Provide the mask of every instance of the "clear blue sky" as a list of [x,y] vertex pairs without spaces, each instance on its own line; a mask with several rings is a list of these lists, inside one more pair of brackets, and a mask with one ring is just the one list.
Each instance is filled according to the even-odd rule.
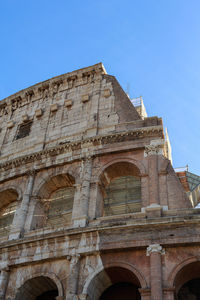
[[143,96],[149,117],[156,115],[163,118],[164,124],[168,129],[172,146],[174,167],[189,165],[189,170],[200,175],[199,151],[200,145],[199,121],[200,109],[200,0],[194,0],[100,0],[78,0],[74,1],[60,0],[6,0],[0,2],[0,71],[0,99],[29,86],[57,75],[94,64],[101,61],[109,74],[115,75],[125,90],[129,87],[129,93],[131,97]]

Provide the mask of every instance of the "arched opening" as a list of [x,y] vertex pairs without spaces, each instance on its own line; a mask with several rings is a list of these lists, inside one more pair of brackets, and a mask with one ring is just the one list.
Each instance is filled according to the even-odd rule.
[[200,262],[192,262],[181,269],[178,273],[175,278],[174,284],[176,291],[176,299],[181,300],[188,300],[186,299],[195,300],[199,300],[200,298]]
[[14,215],[18,205],[18,193],[13,189],[8,189],[1,192],[0,193],[0,237],[8,235],[13,221]]
[[63,175],[58,175],[53,177],[46,182],[41,188],[38,195],[39,200],[35,208],[33,220],[31,228],[33,229],[43,227],[54,227],[69,226],[71,223],[72,212],[74,199],[74,194],[75,190],[74,185],[75,181],[73,177],[68,174]]
[[39,276],[37,277],[36,277],[26,281],[19,289],[16,295],[15,300],[22,300],[20,299],[27,300],[55,300],[58,295],[58,289],[54,281],[48,277],[44,276]]
[[141,210],[141,186],[140,173],[138,168],[134,164],[127,162],[119,162],[111,165],[104,170],[100,177],[102,197],[103,199],[103,215],[107,216],[112,215],[117,215],[138,212]]
[[199,300],[200,298],[200,278],[196,278],[196,279],[191,280],[184,284],[180,289],[178,293],[178,300],[188,300],[186,299],[195,300]]
[[129,270],[122,267],[110,267],[103,270],[93,278],[91,282],[88,287],[87,294],[87,300],[115,300],[113,299],[122,300],[140,300],[141,298],[139,291],[139,289],[141,286],[139,281],[135,274]]
[[131,283],[125,282],[122,282],[114,284],[107,289],[102,295],[100,298],[100,300],[125,300],[123,299],[130,300],[137,300],[141,299],[137,286]]

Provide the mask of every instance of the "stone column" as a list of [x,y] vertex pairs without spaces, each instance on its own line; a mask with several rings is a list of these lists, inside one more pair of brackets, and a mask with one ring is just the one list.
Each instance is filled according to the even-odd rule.
[[154,204],[159,205],[159,199],[158,182],[159,182],[158,175],[158,166],[157,155],[153,154],[154,155],[149,155],[148,160],[148,164],[149,182],[149,203],[150,205]]
[[92,169],[92,158],[90,157],[85,158],[82,163],[81,178],[81,189],[80,194],[79,211],[78,216],[77,216],[74,218],[73,216],[74,226],[78,226],[82,227],[86,226],[88,217],[88,213],[90,190],[90,184]]
[[4,300],[5,299],[6,291],[9,279],[9,270],[7,267],[6,269],[2,269],[0,272],[0,300]]
[[161,300],[163,299],[162,286],[162,271],[161,258],[161,254],[164,254],[164,250],[161,248],[163,247],[158,244],[151,244],[147,249],[147,256],[150,256],[150,266],[151,286],[151,300]]
[[139,291],[141,296],[141,300],[150,300],[151,298],[151,290],[148,288],[140,288]]
[[157,141],[152,141],[152,144],[149,145],[145,147],[145,151],[144,156],[149,158],[148,159],[148,165],[149,185],[148,183],[149,189],[149,206],[146,207],[147,217],[157,217],[161,216],[161,209],[159,197],[159,185],[158,164],[158,154],[162,154],[162,150],[161,141],[159,140]]
[[169,288],[165,288],[163,289],[164,293],[164,300],[174,300],[175,298],[174,299],[175,292],[175,288],[173,287]]
[[78,283],[79,277],[80,259],[80,255],[78,254],[75,255],[67,257],[70,262],[70,271],[69,276],[67,282],[67,291],[66,300],[78,300],[77,291],[78,293]]
[[16,211],[12,226],[11,232],[9,236],[9,240],[16,239],[24,236],[24,228],[27,215],[31,196],[34,182],[35,172],[36,171],[32,170],[27,173],[28,177],[27,183],[25,191],[23,195],[23,198],[21,202],[20,208]]
[[103,215],[104,207],[103,194],[101,190],[101,187],[99,181],[95,181],[97,182],[91,182],[90,187],[90,198],[89,215],[90,219],[94,219],[102,216]]

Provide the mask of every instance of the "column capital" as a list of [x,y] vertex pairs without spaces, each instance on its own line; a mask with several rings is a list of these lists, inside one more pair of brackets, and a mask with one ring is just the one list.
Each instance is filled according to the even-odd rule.
[[161,155],[163,154],[164,142],[164,141],[159,139],[157,140],[152,140],[150,144],[145,146],[144,157],[146,157],[150,155]]
[[8,262],[1,262],[0,265],[0,273],[2,271],[9,272],[10,271],[9,267]]
[[159,253],[163,255],[165,254],[165,251],[160,244],[153,244],[148,246],[146,251],[146,255],[149,256],[152,254],[150,253]]
[[26,174],[26,175],[34,177],[37,171],[35,169],[31,169],[27,171]]
[[80,254],[76,254],[72,255],[67,255],[67,260],[70,261],[71,264],[75,264],[78,263],[79,260],[81,256]]

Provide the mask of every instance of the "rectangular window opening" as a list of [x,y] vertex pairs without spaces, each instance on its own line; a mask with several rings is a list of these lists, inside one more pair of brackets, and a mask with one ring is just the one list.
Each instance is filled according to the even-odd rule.
[[27,122],[29,123],[26,123],[19,125],[16,137],[16,140],[19,139],[23,138],[29,135],[30,133],[32,122]]

